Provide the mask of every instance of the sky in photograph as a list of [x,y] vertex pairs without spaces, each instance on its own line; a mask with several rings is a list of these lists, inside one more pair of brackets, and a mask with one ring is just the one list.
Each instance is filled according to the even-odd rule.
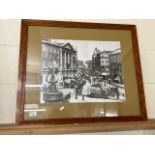
[[95,48],[97,47],[98,49],[102,51],[105,50],[113,51],[114,50],[120,48],[120,41],[94,41],[90,40],[92,41],[80,40],[71,40],[55,39],[51,39],[51,42],[63,43],[67,43],[69,42],[77,52],[77,54],[78,60],[87,61],[87,60],[91,60],[92,58],[93,53]]

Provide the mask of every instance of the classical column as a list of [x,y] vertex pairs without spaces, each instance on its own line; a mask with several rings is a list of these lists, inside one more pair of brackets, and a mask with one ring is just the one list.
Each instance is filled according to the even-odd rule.
[[62,71],[63,61],[63,53],[64,52],[60,51],[60,67]]
[[67,69],[68,57],[68,53],[66,51],[66,67]]
[[64,50],[64,65],[63,63],[65,69],[66,67],[66,52]]
[[71,70],[70,69],[70,74],[73,75],[71,63],[71,51],[69,55],[69,60],[70,68]]
[[70,52],[69,57],[70,67],[71,69],[71,54]]
[[[60,50],[60,72],[59,73],[61,81],[63,80],[63,52],[64,51]],[[60,82],[59,85],[62,86],[64,84]]]
[[71,54],[71,67],[73,70],[73,54]]
[[68,52],[66,52],[66,67],[67,69],[68,59]]
[[69,56],[69,53],[67,51],[67,64],[69,64],[69,58],[68,60]]
[[70,53],[68,53],[68,64],[70,64]]

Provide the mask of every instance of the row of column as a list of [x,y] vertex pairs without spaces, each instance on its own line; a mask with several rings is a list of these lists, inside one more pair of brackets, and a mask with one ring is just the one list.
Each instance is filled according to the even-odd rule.
[[72,55],[70,52],[62,51],[60,51],[60,64],[61,68],[67,68],[67,64],[70,64],[70,68],[73,68],[73,64]]

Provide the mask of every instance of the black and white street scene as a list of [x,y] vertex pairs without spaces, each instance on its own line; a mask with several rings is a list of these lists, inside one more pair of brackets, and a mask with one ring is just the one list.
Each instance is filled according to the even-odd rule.
[[125,102],[125,91],[123,79],[121,48],[119,41],[98,41],[76,40],[50,39],[46,40],[42,40],[41,47],[41,58],[42,63],[41,67],[42,85],[40,96],[41,103],[63,102],[72,103],[88,103],[95,102],[93,103],[114,102]]

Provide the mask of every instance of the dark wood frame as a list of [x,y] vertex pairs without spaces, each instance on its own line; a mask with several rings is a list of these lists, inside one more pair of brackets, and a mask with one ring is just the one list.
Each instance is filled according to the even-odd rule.
[[[17,105],[16,119],[16,123],[19,124],[37,124],[35,123],[51,124],[82,123],[95,123],[99,122],[122,121],[143,121],[147,120],[147,114],[146,112],[145,101],[143,83],[140,64],[139,50],[138,43],[136,27],[135,25],[110,24],[95,23],[71,22],[58,21],[38,20],[22,20],[21,25],[21,30],[20,51],[19,69],[18,84]],[[127,30],[131,31],[132,37],[132,41],[134,52],[133,51],[134,57],[135,69],[136,73],[139,96],[139,98],[140,110],[141,114],[137,116],[129,116],[109,117],[103,117],[83,118],[55,119],[27,121],[24,120],[24,112],[25,92],[26,71],[27,52],[28,34],[28,27],[30,26],[36,26],[55,27],[76,28],[102,29],[115,30]]]

